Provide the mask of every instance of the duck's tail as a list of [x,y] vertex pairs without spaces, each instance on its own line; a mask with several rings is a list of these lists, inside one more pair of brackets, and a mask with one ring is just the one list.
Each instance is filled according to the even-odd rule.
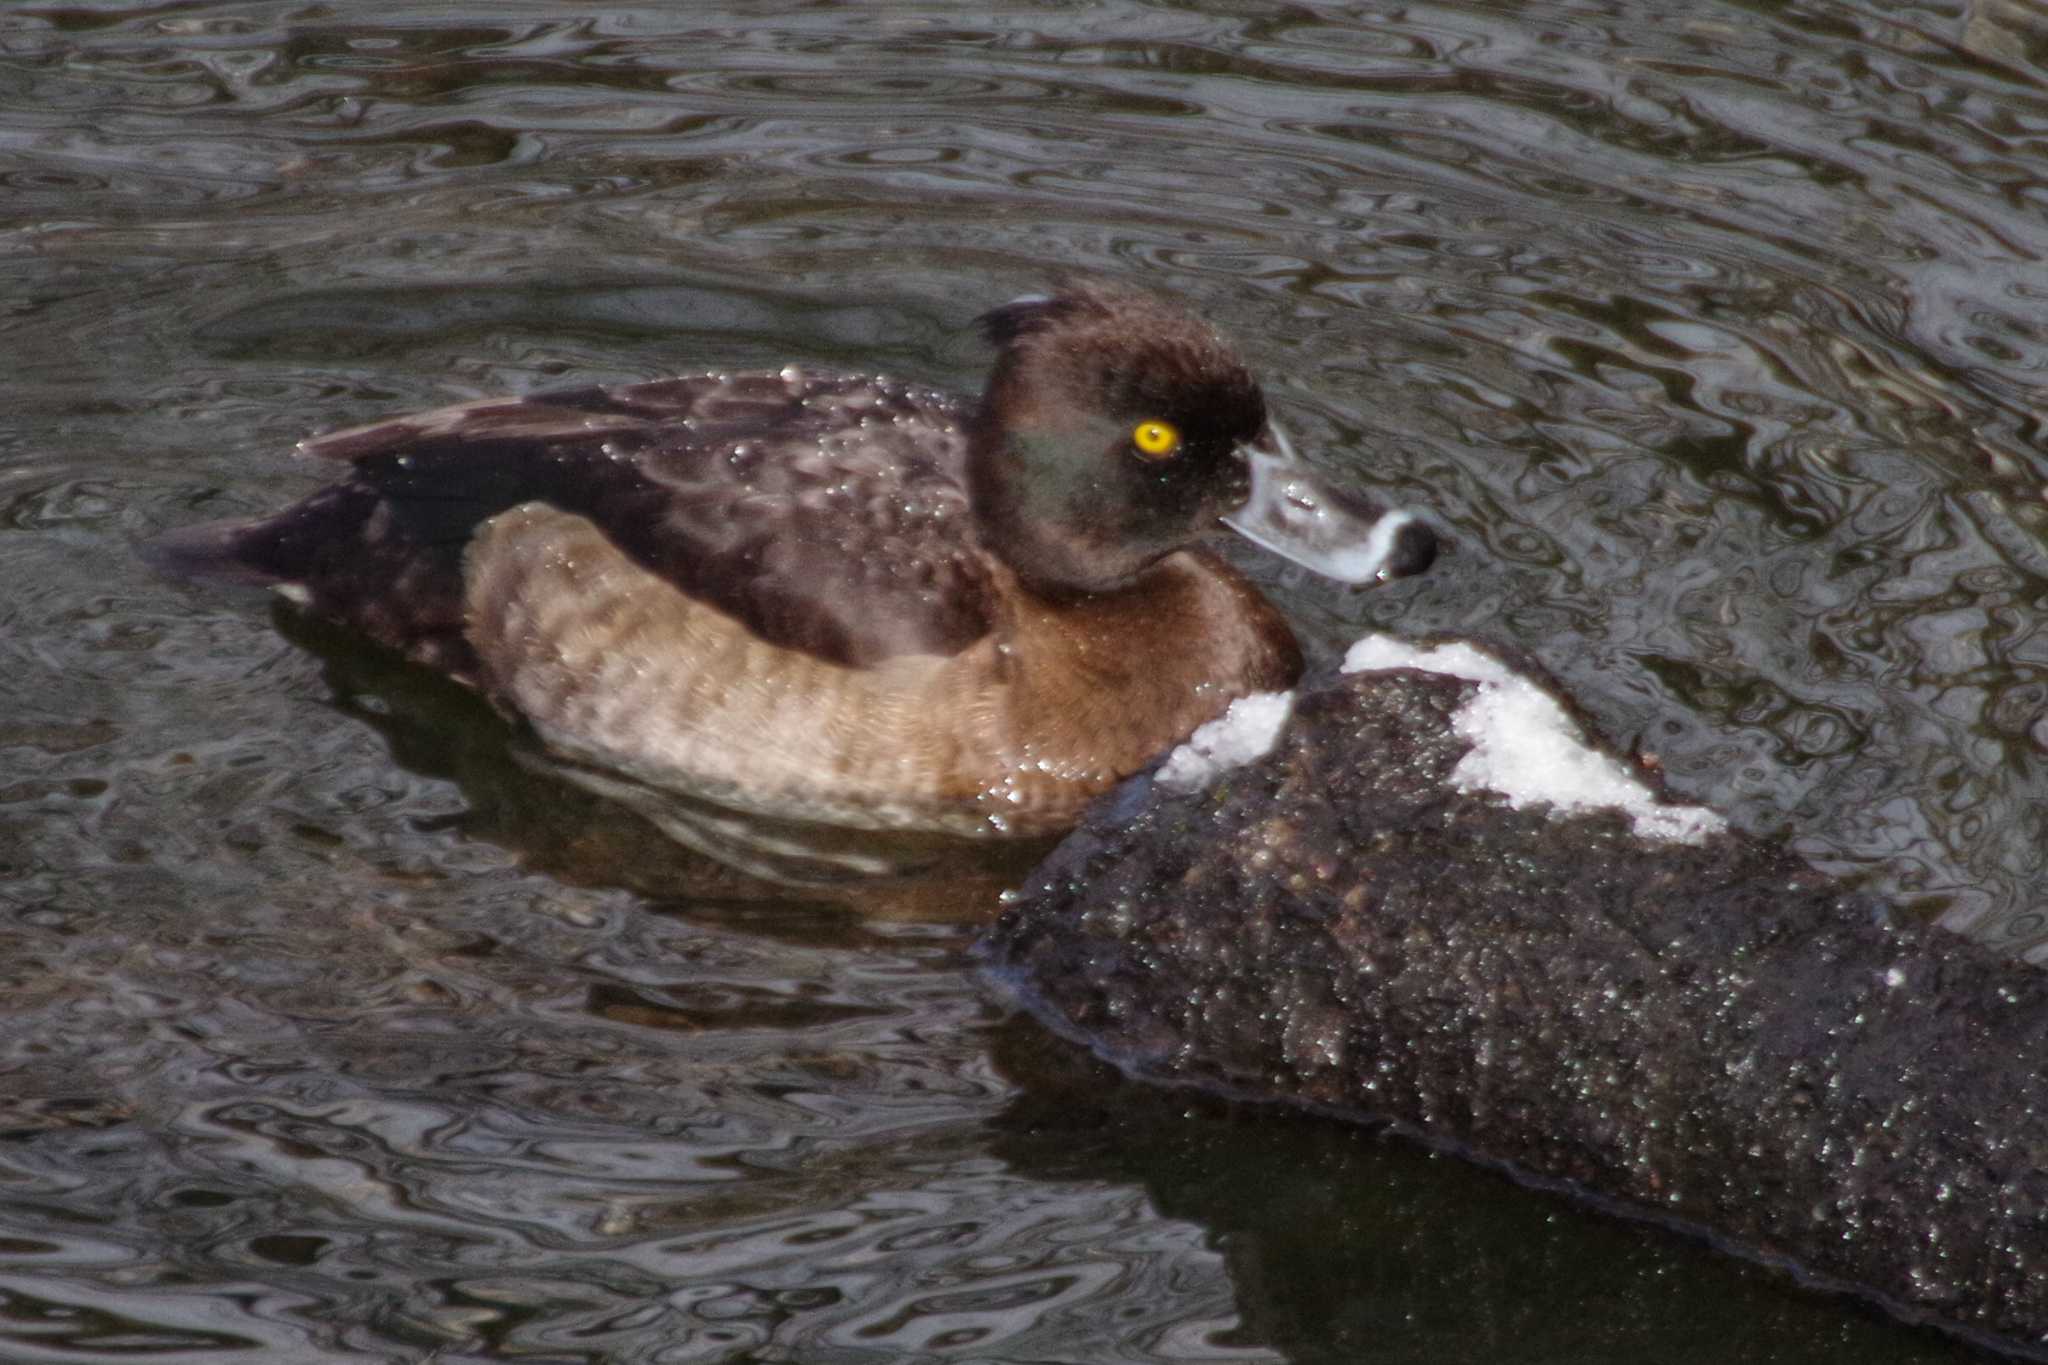
[[245,520],[222,520],[175,529],[140,543],[138,555],[159,574],[178,579],[195,579],[251,587],[273,587],[287,581],[290,576],[264,564],[257,544],[264,523]]
[[264,519],[214,521],[173,530],[143,543],[139,554],[157,571],[171,577],[250,586],[279,586],[307,580],[338,554],[346,557],[345,537],[336,534],[337,528],[357,530],[375,510],[375,494],[352,484],[335,485]]

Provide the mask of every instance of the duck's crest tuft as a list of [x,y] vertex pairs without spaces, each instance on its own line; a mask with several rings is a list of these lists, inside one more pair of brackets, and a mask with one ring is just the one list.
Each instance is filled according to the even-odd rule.
[[1071,308],[1069,302],[1057,294],[1030,294],[1020,296],[981,315],[975,322],[990,345],[1000,348],[1008,347],[1022,337],[1043,330]]
[[1159,313],[1163,307],[1157,299],[1134,288],[1108,281],[1082,278],[1064,281],[1049,292],[1023,295],[983,314],[976,321],[989,343],[1003,349],[1018,341],[1084,318],[1108,319],[1121,308],[1141,318]]

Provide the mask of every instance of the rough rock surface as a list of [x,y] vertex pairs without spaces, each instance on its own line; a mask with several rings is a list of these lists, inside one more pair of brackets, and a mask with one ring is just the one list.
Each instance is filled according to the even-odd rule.
[[1881,906],[1829,883],[1775,845],[1728,833],[1691,845],[1638,839],[1624,816],[1511,809],[1494,794],[1458,792],[1447,777],[1469,746],[1447,723],[1474,684],[1403,669],[1347,676],[1302,696],[1275,752],[1202,790],[1178,796],[1139,778],[1097,805],[1082,829],[1037,871],[989,937],[990,960],[1040,1015],[1137,1075],[1398,1123],[1469,1154],[1707,1231],[1719,1241],[1874,1296],[1897,1310],[2048,1359],[2048,976],[1938,930],[1888,923]]

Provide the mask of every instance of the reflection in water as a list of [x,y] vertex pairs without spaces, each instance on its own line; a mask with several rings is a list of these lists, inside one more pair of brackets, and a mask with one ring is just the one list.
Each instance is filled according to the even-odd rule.
[[721,900],[787,910],[808,905],[834,907],[882,920],[974,923],[995,915],[1003,889],[1016,884],[1056,840],[1028,840],[988,847],[974,844],[953,845],[927,863],[928,875],[905,878],[854,877],[799,886],[757,879],[675,843],[627,809],[567,784],[531,735],[498,717],[476,692],[362,640],[358,635],[279,604],[271,612],[281,635],[323,659],[323,681],[339,706],[381,731],[394,759],[413,772],[458,782],[465,806],[442,824],[472,839],[486,839],[518,854],[525,864],[561,881],[627,889],[655,899],[680,899],[699,909]]
[[1223,1102],[1142,1088],[1021,1024],[997,1031],[996,1056],[1025,1092],[996,1122],[998,1155],[1042,1179],[1142,1183],[1165,1216],[1197,1221],[1223,1253],[1246,1318],[1233,1339],[1275,1348],[1292,1362],[1519,1359],[1537,1342],[1544,1357],[1565,1360],[1720,1362],[1774,1359],[1969,1360],[1977,1355],[1930,1330],[1909,1334],[1856,1304],[1832,1315],[1813,1314],[1810,1298],[1771,1273],[1729,1258],[1704,1258],[1679,1234],[1643,1224],[1566,1215],[1567,1199],[1512,1189],[1504,1175],[1480,1177],[1456,1159],[1354,1125],[1297,1118],[1281,1125]]
[[2018,953],[2043,951],[2044,473],[2035,393],[2047,362],[2041,25],[2025,6],[1512,3],[1303,9],[1248,4],[624,6],[566,16],[558,5],[278,7],[196,4],[10,5],[0,15],[0,242],[10,380],[0,476],[0,1354],[389,1359],[1443,1359],[1489,1347],[1563,1358],[1929,1359],[1946,1349],[1823,1298],[1371,1136],[1132,1093],[1022,1040],[963,966],[969,931],[769,897],[717,879],[509,760],[503,726],[359,655],[300,652],[256,605],[151,580],[128,547],[163,527],[275,508],[322,481],[282,456],[303,435],[471,396],[799,358],[969,387],[984,363],[965,320],[1065,266],[1129,275],[1213,310],[1245,344],[1299,445],[1379,493],[1432,511],[1457,547],[1427,578],[1361,597],[1248,560],[1323,651],[1369,627],[1496,634],[1540,657],[1617,739],[1656,755],[1678,790]]

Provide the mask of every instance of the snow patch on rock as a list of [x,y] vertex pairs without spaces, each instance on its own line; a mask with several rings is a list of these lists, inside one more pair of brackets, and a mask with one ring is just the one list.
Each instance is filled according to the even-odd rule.
[[1173,751],[1155,775],[1154,782],[1176,791],[1191,791],[1207,784],[1220,774],[1258,759],[1271,750],[1292,711],[1294,694],[1290,691],[1256,693],[1234,700],[1223,715],[1197,728],[1187,740]]
[[1629,815],[1639,837],[1695,844],[1727,828],[1725,818],[1705,807],[1662,802],[1624,763],[1588,744],[1580,728],[1548,690],[1467,643],[1456,642],[1422,649],[1388,636],[1371,635],[1357,640],[1344,659],[1344,672],[1367,672],[1406,668],[1453,676],[1478,683],[1478,691],[1451,718],[1455,731],[1474,746],[1451,773],[1451,781],[1463,791],[1488,790],[1502,795],[1516,808],[1546,803],[1561,814],[1613,808]]

